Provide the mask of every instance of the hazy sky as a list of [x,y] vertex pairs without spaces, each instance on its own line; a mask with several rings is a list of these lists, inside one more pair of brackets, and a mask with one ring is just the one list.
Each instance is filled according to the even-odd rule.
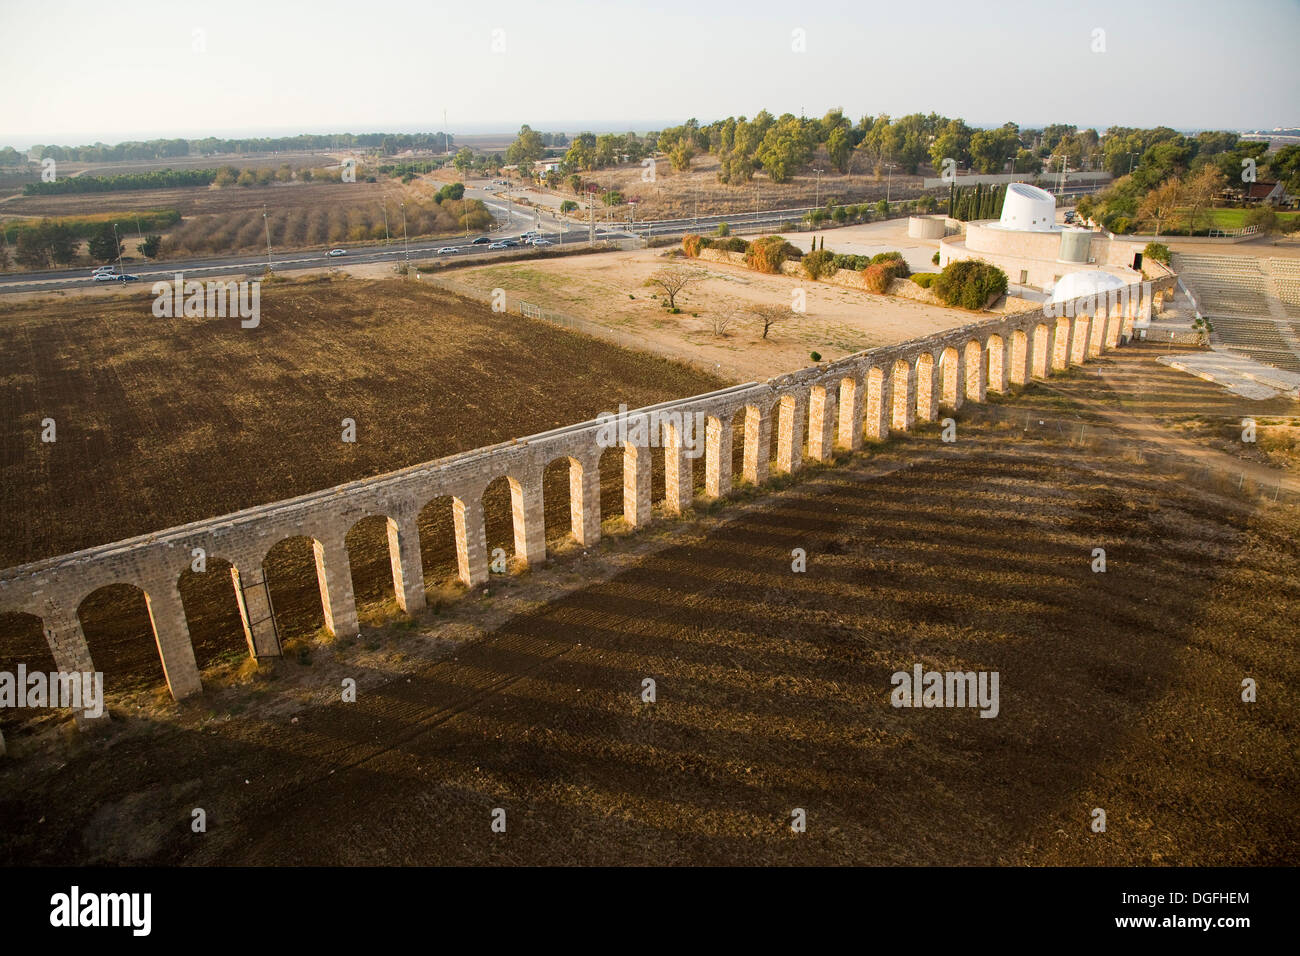
[[[55,4],[0,0],[6,83],[0,106],[0,144],[81,143],[161,136],[440,129],[445,108],[451,132],[507,131],[526,121],[538,129],[644,128],[768,111],[818,114],[839,105],[855,120],[864,113],[940,112],[982,126],[1004,122],[1231,128],[1300,125],[1300,0],[1079,0],[820,2],[701,0],[625,3],[584,0],[495,0],[475,3],[242,0],[117,0],[108,4],[68,0]],[[796,29],[804,31],[806,51],[794,51]]]

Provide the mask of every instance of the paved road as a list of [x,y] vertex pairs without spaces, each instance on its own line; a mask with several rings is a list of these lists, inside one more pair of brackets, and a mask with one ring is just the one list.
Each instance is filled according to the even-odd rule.
[[[713,232],[723,222],[740,231],[755,231],[801,219],[808,209],[763,210],[727,215],[707,215],[696,218],[631,223],[596,221],[594,227],[573,217],[559,217],[549,210],[520,205],[504,197],[505,190],[482,184],[466,188],[466,197],[482,200],[498,221],[489,236],[494,240],[516,237],[526,230],[539,229],[552,244],[551,249],[584,243],[590,238],[609,240],[675,237],[691,232]],[[172,279],[178,272],[190,277],[239,274],[262,271],[269,263],[274,271],[284,272],[324,267],[435,258],[471,253],[495,257],[518,253],[521,249],[491,250],[469,238],[422,240],[405,243],[398,239],[389,242],[347,247],[346,256],[330,258],[321,251],[292,251],[279,253],[181,259],[145,264],[123,262],[123,271],[140,277],[143,284]],[[0,293],[56,291],[112,284],[95,282],[87,270],[82,268],[0,275]],[[455,248],[455,253],[437,253],[440,248]]]

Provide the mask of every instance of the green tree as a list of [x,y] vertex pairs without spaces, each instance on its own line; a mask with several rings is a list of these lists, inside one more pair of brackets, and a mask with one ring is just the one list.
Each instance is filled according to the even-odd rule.
[[105,222],[95,229],[88,240],[88,251],[91,257],[105,263],[118,259],[122,246],[118,241],[113,224]]
[[525,124],[520,128],[518,136],[507,150],[505,156],[506,163],[527,166],[540,159],[545,153],[545,146],[541,134]]
[[473,163],[474,159],[473,152],[467,147],[462,147],[456,154],[453,160],[453,164],[461,175],[464,176]]
[[139,247],[141,253],[149,259],[157,259],[161,253],[162,239],[160,235],[148,235],[143,241]]

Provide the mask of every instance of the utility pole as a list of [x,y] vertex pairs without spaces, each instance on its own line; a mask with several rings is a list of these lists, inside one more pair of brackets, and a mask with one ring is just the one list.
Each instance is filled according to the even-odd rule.
[[391,240],[390,236],[386,210],[386,203],[381,203],[381,207],[384,219],[385,227],[385,245],[389,244]]
[[404,209],[405,203],[399,204],[401,210],[404,236],[404,263],[405,267],[409,272],[409,244],[407,234],[407,227]]
[[271,243],[269,231],[269,220],[265,204],[263,214],[266,231],[267,246],[268,264],[267,268],[269,273],[273,271],[272,260]]
[[823,171],[820,167],[813,170],[816,174],[815,206],[815,207],[820,209],[820,176]]
[[114,223],[115,246],[117,253],[118,273],[122,274],[121,251],[121,244],[118,239],[117,224]]
[[895,164],[889,163],[886,164],[887,172],[887,189],[886,204],[889,205],[890,191],[892,180],[892,170]]

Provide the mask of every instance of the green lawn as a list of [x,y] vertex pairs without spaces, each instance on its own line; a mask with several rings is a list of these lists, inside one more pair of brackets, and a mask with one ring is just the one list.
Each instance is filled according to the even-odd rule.
[[[1248,210],[1244,208],[1217,208],[1208,210],[1212,228],[1225,229],[1233,229],[1242,228],[1245,224],[1245,218]],[[1284,227],[1299,216],[1300,212],[1278,212],[1279,224]]]

